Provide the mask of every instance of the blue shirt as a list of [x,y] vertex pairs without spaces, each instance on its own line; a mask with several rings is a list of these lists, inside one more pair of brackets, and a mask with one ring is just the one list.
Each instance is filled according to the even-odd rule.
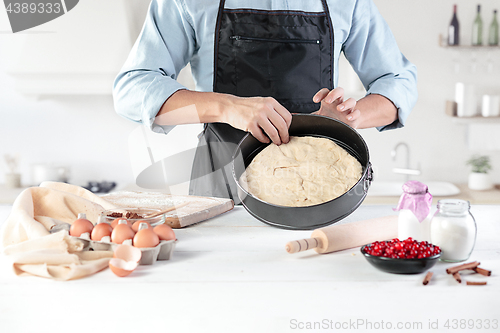
[[[134,45],[126,62],[115,80],[113,92],[116,112],[128,119],[148,125],[156,132],[168,132],[173,126],[160,126],[154,123],[155,118],[163,104],[174,92],[186,88],[176,81],[179,72],[190,62],[197,91],[213,92],[214,36],[219,0],[152,0],[142,31]],[[334,31],[334,86],[338,81],[338,60],[342,51],[362,82],[368,94],[380,94],[392,101],[398,110],[398,120],[389,125],[377,128],[381,130],[402,127],[417,100],[416,75],[416,67],[406,59],[399,49],[393,35],[385,21],[371,0],[327,0]],[[268,10],[300,10],[308,12],[323,12],[321,0],[227,0],[225,8],[250,8]]]

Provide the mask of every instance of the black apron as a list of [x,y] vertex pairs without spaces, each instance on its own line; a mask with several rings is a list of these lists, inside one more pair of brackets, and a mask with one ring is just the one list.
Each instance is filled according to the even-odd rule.
[[[313,95],[322,88],[333,89],[333,29],[326,0],[322,0],[324,12],[310,12],[283,10],[277,11],[269,11],[250,9],[224,9],[225,0],[221,0],[216,25],[214,48],[214,78],[213,91],[242,97],[267,96],[273,97],[291,113],[310,113],[318,110],[320,106],[312,101]],[[194,195],[232,198],[238,205],[237,186],[232,176],[231,165],[232,157],[239,142],[246,133],[224,123],[208,123],[204,127],[195,156],[190,183],[190,194]]]

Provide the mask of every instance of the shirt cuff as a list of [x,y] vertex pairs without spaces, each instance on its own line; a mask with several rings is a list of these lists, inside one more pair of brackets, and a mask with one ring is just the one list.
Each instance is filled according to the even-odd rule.
[[166,134],[172,130],[176,125],[159,125],[155,123],[156,116],[165,102],[171,95],[180,90],[187,89],[186,87],[176,81],[167,78],[163,79],[163,77],[155,77],[149,85],[144,93],[142,104],[141,116],[143,124],[151,129],[153,132]]
[[404,127],[407,119],[411,111],[411,109],[408,104],[407,91],[402,91],[393,85],[395,84],[388,82],[377,82],[367,91],[367,95],[372,94],[377,94],[385,97],[391,101],[395,105],[397,109],[398,117],[393,123],[387,125],[376,127],[378,131],[382,131],[400,128]]

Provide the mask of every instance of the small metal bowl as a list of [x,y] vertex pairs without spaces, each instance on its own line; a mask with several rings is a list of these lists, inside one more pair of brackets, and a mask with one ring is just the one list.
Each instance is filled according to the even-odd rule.
[[376,256],[369,254],[364,251],[367,245],[363,245],[360,250],[363,255],[371,265],[382,271],[390,273],[399,274],[418,274],[424,272],[428,270],[436,264],[441,255],[441,253],[429,257],[418,259],[403,259],[384,257],[380,256]]
[[[121,217],[116,217],[108,216],[114,213],[127,213],[125,212],[135,213],[140,216],[145,216],[150,214],[162,212],[160,209],[138,208],[118,208],[114,209],[103,211],[101,215],[105,217],[105,221],[109,223],[113,222],[116,219]],[[127,219],[132,225],[137,221],[143,221],[148,222],[151,226],[155,226],[160,224],[165,223],[165,214],[161,214],[158,216],[147,218],[130,218],[122,217]]]

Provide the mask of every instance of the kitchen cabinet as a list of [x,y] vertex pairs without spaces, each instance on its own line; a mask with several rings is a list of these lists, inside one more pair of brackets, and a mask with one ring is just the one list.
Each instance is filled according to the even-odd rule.
[[57,19],[26,31],[13,34],[0,34],[0,54],[5,71],[13,78],[17,91],[27,95],[65,95],[72,94],[95,95],[110,94],[113,81],[124,62],[140,29],[138,21],[142,22],[149,2],[143,1],[141,5],[137,0],[90,0],[79,2],[73,9]]

